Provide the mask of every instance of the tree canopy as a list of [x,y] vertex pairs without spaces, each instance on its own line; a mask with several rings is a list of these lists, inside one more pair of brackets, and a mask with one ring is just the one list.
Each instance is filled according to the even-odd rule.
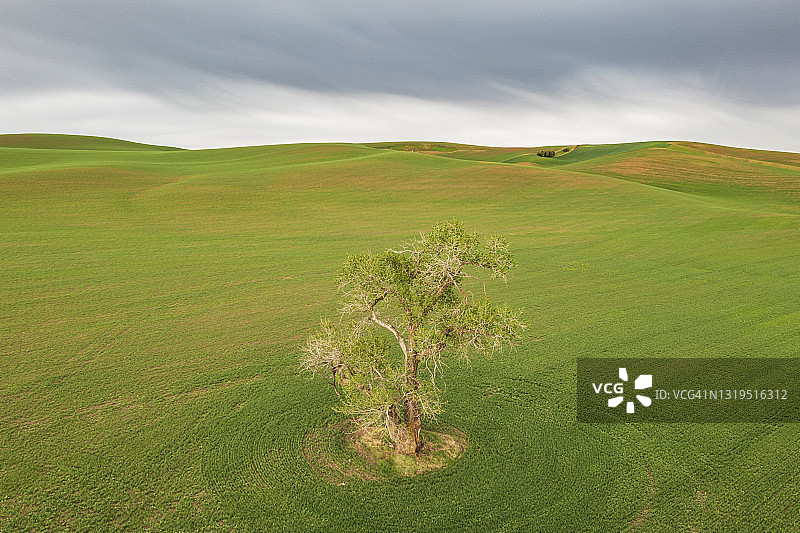
[[347,257],[338,276],[342,318],[337,325],[325,319],[317,332],[308,339],[301,366],[324,377],[340,398],[339,411],[353,417],[360,426],[385,429],[400,453],[419,453],[422,443],[420,431],[422,420],[435,418],[442,410],[441,391],[436,382],[443,369],[443,356],[451,353],[459,358],[467,358],[473,353],[490,354],[521,343],[521,331],[526,328],[520,313],[505,305],[495,305],[485,295],[485,285],[479,298],[467,285],[482,272],[502,281],[515,264],[506,239],[497,235],[486,238],[467,232],[458,220],[440,222],[398,250],[390,249],[379,253],[365,252]]

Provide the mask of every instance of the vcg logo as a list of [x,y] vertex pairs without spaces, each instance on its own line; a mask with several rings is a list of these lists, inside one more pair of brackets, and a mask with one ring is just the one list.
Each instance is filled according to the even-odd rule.
[[[625,399],[624,392],[625,384],[628,380],[627,369],[621,367],[619,370],[619,378],[622,382],[612,383],[591,383],[596,394],[603,392],[610,395],[613,394],[616,396],[608,399],[608,408],[614,408],[620,405]],[[634,382],[634,390],[642,390],[652,387],[652,375],[646,374],[638,376]],[[651,398],[643,395],[635,394],[635,398],[645,407],[649,407],[652,402]],[[626,413],[634,413],[635,403],[632,399],[626,402]]]

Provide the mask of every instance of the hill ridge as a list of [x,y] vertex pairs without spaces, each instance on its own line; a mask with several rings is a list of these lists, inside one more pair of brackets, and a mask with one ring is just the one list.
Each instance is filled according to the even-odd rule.
[[119,150],[131,151],[140,150],[177,151],[185,149],[169,146],[148,144],[108,137],[84,135],[37,133],[16,133],[14,134],[0,134],[0,148],[46,149],[67,150],[102,150],[106,151]]

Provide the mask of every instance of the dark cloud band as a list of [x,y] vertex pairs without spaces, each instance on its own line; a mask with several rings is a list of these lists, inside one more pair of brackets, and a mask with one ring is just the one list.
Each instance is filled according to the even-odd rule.
[[701,80],[705,90],[724,98],[778,105],[800,103],[800,65],[795,54],[800,48],[800,5],[795,2],[691,2],[649,3],[640,2],[535,4],[528,2],[280,2],[261,4],[236,0],[224,2],[163,0],[156,2],[75,1],[60,3],[10,0],[0,10],[0,57],[5,71],[1,91],[96,87],[100,84],[155,93],[212,91],[216,80],[271,83],[313,91],[340,93],[363,92],[399,94],[431,99],[499,100],[510,98],[506,88],[554,95],[588,68],[605,68]]

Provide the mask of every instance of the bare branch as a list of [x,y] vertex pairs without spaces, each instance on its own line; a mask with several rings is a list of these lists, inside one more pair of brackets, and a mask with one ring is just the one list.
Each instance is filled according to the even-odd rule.
[[405,341],[397,329],[390,324],[379,319],[374,309],[371,309],[371,317],[373,321],[377,324],[393,333],[399,344],[404,354],[407,355],[408,353],[407,347]]

